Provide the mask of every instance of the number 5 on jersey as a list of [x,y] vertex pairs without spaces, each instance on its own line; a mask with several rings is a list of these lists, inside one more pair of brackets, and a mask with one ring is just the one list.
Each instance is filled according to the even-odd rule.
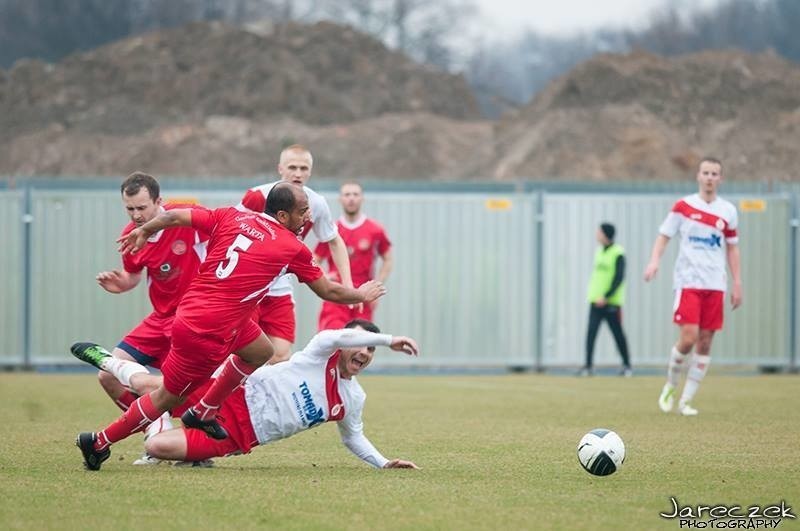
[[239,234],[226,252],[226,260],[220,262],[215,272],[217,279],[224,279],[230,276],[237,265],[239,258],[239,254],[238,250],[245,251],[252,245],[253,241],[247,237]]

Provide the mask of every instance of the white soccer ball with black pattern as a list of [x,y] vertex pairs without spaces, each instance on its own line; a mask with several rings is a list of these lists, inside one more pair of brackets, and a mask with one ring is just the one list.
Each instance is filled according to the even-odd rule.
[[602,476],[613,474],[623,464],[625,457],[625,444],[616,432],[607,429],[597,428],[585,434],[578,444],[577,453],[579,461],[585,470],[593,475]]

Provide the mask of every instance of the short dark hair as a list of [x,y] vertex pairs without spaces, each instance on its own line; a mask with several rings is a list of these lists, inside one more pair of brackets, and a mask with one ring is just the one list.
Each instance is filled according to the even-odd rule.
[[365,319],[358,319],[358,318],[350,321],[344,325],[345,329],[360,327],[365,330],[371,332],[376,333],[380,333],[380,330],[377,325]]
[[600,224],[600,229],[608,239],[610,241],[614,241],[615,231],[615,227],[613,224],[606,222]]
[[132,196],[138,194],[142,187],[147,189],[151,199],[155,201],[160,197],[160,187],[158,181],[152,176],[143,172],[137,171],[128,176],[123,182],[120,188],[121,193],[127,196]]
[[280,182],[273,186],[267,196],[265,207],[265,213],[273,217],[275,217],[279,211],[291,212],[294,208],[296,204],[296,185],[286,182]]

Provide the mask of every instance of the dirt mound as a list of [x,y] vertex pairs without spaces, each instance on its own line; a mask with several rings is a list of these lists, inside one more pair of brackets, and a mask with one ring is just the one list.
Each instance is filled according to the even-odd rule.
[[722,158],[726,167],[726,178],[744,180],[797,178],[800,162],[800,69],[797,65],[770,54],[755,55],[742,52],[715,51],[670,58],[639,52],[625,55],[599,55],[554,82],[525,108],[497,124],[495,140],[496,156],[484,169],[496,178],[590,178],[598,180],[629,179],[637,180],[686,178],[700,157],[709,153]]
[[54,65],[33,61],[20,61],[9,72],[0,71],[0,175],[122,175],[139,168],[161,175],[272,175],[280,148],[295,142],[307,143],[315,154],[316,176],[409,179],[686,179],[701,156],[711,154],[723,159],[728,180],[796,179],[800,156],[800,67],[771,54],[712,52],[669,58],[643,53],[597,56],[556,81],[519,112],[496,123],[479,120],[476,103],[463,78],[421,67],[368,36],[334,24],[234,27],[216,23],[202,23],[129,39],[86,53],[73,55]]
[[44,128],[56,122],[70,132],[120,134],[141,133],[169,123],[201,120],[214,115],[233,116],[256,120],[286,117],[305,123],[319,125],[361,120],[387,113],[426,112],[458,119],[477,119],[479,115],[476,102],[463,78],[429,69],[388,48],[374,38],[345,27],[323,22],[310,26],[293,24],[244,28],[217,23],[198,23],[181,28],[130,38],[84,53],[72,55],[54,66],[37,61],[20,61],[9,72],[0,72],[0,109],[3,139]]

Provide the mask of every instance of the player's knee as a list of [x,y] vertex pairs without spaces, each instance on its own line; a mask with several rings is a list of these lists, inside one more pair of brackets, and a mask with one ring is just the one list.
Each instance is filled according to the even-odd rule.
[[168,459],[173,458],[171,454],[174,453],[172,446],[173,446],[170,442],[171,437],[164,436],[158,434],[152,437],[151,437],[145,441],[145,452],[151,456],[161,459]]
[[98,380],[100,384],[106,392],[111,392],[122,386],[121,385],[118,380],[112,375],[104,371],[98,371]]

